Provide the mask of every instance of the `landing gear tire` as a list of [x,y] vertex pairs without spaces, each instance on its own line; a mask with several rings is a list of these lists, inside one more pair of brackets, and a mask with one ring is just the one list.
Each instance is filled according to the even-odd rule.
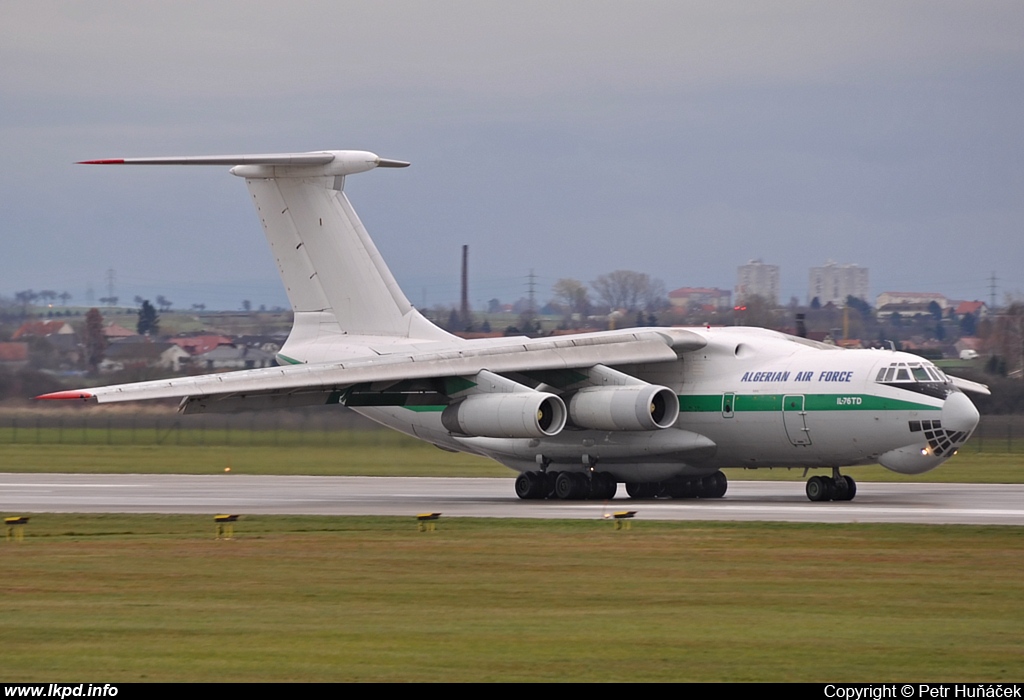
[[807,481],[806,488],[806,494],[809,500],[813,502],[821,502],[831,500],[829,485],[827,480],[820,476],[814,476]]
[[596,472],[591,479],[591,498],[597,500],[610,500],[614,498],[616,494],[618,485],[615,479],[611,474],[603,472]]
[[833,478],[821,476],[816,476],[809,479],[806,486],[806,494],[810,501],[852,501],[856,495],[857,491],[856,483],[852,477],[838,474]]
[[662,483],[662,494],[675,499],[697,498],[701,492],[700,483],[699,479],[696,480],[676,478]]
[[589,496],[590,484],[584,475],[571,472],[560,472],[555,480],[554,492],[556,497],[563,500],[578,500]]
[[843,501],[847,500],[848,488],[849,488],[845,478],[840,477],[829,481],[833,489],[832,500],[837,501]]
[[701,497],[706,498],[722,498],[726,493],[728,486],[728,481],[726,476],[723,472],[719,471],[707,477],[704,477],[701,481],[702,490]]
[[634,499],[654,499],[657,495],[661,484],[653,482],[626,482],[626,488],[627,494]]
[[857,486],[855,481],[852,477],[845,475],[841,478],[846,482],[847,486],[844,498],[841,500],[851,501],[855,498],[857,491]]
[[518,497],[525,500],[543,499],[548,495],[549,491],[547,484],[547,478],[543,473],[537,472],[524,472],[517,477],[515,483],[515,490]]

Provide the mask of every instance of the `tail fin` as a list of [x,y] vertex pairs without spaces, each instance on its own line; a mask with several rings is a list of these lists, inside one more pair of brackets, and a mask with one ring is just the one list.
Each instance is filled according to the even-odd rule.
[[93,164],[204,165],[235,165],[230,172],[246,179],[296,317],[293,339],[307,341],[329,334],[407,338],[427,340],[451,340],[455,338],[425,319],[404,295],[342,190],[345,176],[380,167],[406,167],[409,163],[383,159],[366,151],[325,151],[306,153],[85,161]]

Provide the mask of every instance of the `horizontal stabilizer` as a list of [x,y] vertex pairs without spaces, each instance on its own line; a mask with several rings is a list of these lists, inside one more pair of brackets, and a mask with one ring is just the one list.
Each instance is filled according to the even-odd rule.
[[[208,165],[231,166],[267,166],[282,167],[297,170],[295,174],[335,176],[353,174],[378,167],[395,168],[407,167],[409,162],[381,158],[372,152],[340,150],[290,153],[222,155],[204,156],[127,158],[113,158],[79,161],[79,164],[102,165]],[[287,176],[288,171],[275,171],[272,176]],[[244,171],[237,174],[248,177],[252,174]],[[308,172],[312,168],[317,168],[316,172]]]

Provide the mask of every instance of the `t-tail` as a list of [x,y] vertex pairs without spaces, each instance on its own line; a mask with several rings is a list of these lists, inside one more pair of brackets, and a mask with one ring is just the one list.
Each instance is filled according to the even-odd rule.
[[114,159],[83,161],[87,164],[163,165],[229,165],[233,174],[245,178],[286,289],[295,317],[293,329],[278,359],[284,363],[323,361],[359,354],[358,348],[460,340],[429,322],[415,309],[401,290],[343,191],[346,176],[380,167],[393,168],[408,167],[408,162],[384,159],[367,151],[323,151],[304,153]]

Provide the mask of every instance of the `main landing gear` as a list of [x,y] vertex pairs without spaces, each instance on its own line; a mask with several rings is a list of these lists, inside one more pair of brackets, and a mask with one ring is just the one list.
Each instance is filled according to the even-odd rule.
[[578,472],[546,472],[535,471],[520,473],[515,482],[515,489],[518,497],[525,500],[556,498],[564,500],[609,500],[615,497],[618,485],[613,475],[603,472],[595,472],[589,475]]
[[841,475],[837,469],[833,469],[833,477],[817,476],[811,477],[806,483],[806,494],[809,500],[817,502],[824,501],[850,501],[854,499],[857,491],[856,483],[852,477]]
[[637,499],[668,498],[678,499],[691,498],[720,498],[725,495],[728,485],[728,481],[724,473],[718,471],[708,476],[688,478],[677,477],[673,479],[661,482],[635,483],[626,483],[626,489],[631,498]]

